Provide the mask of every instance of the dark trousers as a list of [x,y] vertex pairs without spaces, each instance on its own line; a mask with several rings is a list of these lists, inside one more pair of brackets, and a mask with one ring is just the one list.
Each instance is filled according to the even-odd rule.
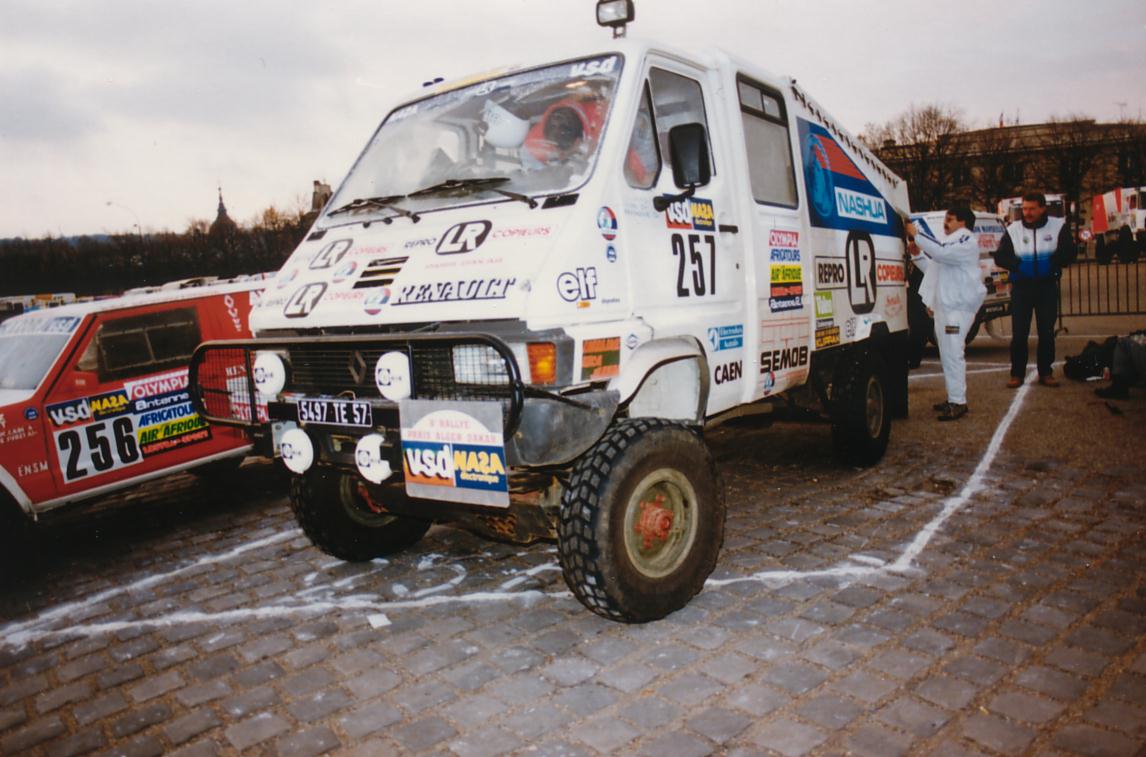
[[1052,278],[1012,282],[1011,302],[1013,335],[1011,346],[1011,375],[1020,378],[1025,376],[1028,358],[1028,341],[1033,313],[1037,323],[1038,344],[1037,349],[1037,364],[1039,377],[1051,376],[1055,355],[1055,321],[1057,317],[1058,297],[1057,279]]

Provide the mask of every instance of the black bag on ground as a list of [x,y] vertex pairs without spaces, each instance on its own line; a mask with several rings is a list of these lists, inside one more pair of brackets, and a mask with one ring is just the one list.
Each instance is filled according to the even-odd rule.
[[1078,356],[1069,356],[1065,359],[1064,374],[1071,379],[1083,381],[1091,377],[1101,377],[1111,365],[1115,346],[1117,342],[1117,337],[1111,336],[1101,343],[1090,340]]

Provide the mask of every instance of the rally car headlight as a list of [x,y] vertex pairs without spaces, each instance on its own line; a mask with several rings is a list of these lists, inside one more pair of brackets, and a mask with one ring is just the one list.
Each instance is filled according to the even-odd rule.
[[256,353],[253,368],[255,386],[260,395],[271,397],[275,397],[285,388],[287,377],[287,366],[282,356],[276,352],[263,350]]

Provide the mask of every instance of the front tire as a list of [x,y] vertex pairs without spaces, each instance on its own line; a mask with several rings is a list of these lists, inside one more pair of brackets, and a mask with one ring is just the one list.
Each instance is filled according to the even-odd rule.
[[888,446],[891,421],[889,412],[886,371],[883,359],[876,352],[864,352],[845,360],[840,367],[834,382],[832,394],[835,406],[832,427],[833,449],[838,460],[848,465],[871,466],[882,458]]
[[359,490],[357,478],[341,472],[315,468],[300,476],[293,476],[290,485],[290,498],[292,510],[299,525],[314,545],[328,554],[350,562],[360,562],[393,554],[417,543],[431,526],[430,521],[389,514],[372,505]]
[[644,622],[659,619],[686,605],[701,589],[714,568],[723,541],[725,506],[712,457],[701,437],[682,425],[659,419],[632,419],[619,421],[578,462],[563,497],[558,523],[559,557],[566,583],[578,600],[597,615],[624,622]]

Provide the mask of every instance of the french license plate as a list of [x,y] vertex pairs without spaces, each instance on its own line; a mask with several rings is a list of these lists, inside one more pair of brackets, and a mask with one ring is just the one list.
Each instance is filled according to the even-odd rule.
[[304,423],[369,428],[373,427],[372,407],[369,402],[349,400],[325,399],[300,399],[297,405],[298,421]]

